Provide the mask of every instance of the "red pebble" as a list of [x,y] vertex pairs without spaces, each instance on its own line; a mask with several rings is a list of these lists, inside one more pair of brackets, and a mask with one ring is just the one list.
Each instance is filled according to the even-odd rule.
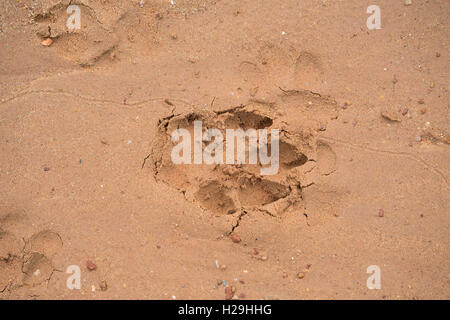
[[233,292],[231,287],[226,287],[225,290],[225,299],[227,300],[231,300],[233,297]]
[[96,269],[97,267],[92,261],[88,260],[86,265],[88,270],[92,271]]
[[231,234],[231,239],[234,243],[238,243],[242,241],[241,240],[239,236],[234,234],[232,236]]

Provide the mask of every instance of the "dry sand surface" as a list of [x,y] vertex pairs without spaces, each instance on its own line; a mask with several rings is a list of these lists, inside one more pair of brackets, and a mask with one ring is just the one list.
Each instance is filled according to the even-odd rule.
[[[450,299],[449,214],[450,134],[449,77],[450,2],[446,0],[277,0],[172,0],[1,0],[0,13],[0,299],[300,299]],[[280,167],[275,175],[261,175],[259,165],[174,164],[171,160],[171,132],[180,127],[192,132],[194,121],[202,121],[206,128],[229,129],[280,129]],[[374,3],[381,8],[381,29],[368,30],[366,8]],[[66,11],[70,4],[80,7],[81,29],[69,30],[66,23],[71,14]],[[69,266],[80,266],[82,288],[70,290],[67,285]],[[382,288],[369,290],[367,267],[379,266]]]

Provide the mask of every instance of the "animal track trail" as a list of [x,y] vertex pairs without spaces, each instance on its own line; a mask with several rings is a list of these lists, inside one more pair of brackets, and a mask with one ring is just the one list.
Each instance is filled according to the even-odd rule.
[[59,234],[51,230],[44,230],[34,234],[28,239],[21,239],[17,234],[17,225],[22,225],[26,220],[26,215],[9,212],[4,213],[0,212],[0,294],[7,293],[16,288],[24,286],[36,286],[46,282],[50,279],[54,271],[52,258],[62,250],[63,243]]
[[[151,152],[146,160],[145,166],[150,168],[156,180],[167,184],[183,193],[187,200],[197,204],[206,211],[216,216],[232,215],[239,219],[244,213],[265,214],[281,220],[290,212],[303,214],[304,208],[303,190],[316,182],[321,175],[328,175],[335,170],[336,157],[331,147],[325,141],[318,141],[317,136],[327,122],[337,118],[337,105],[333,99],[305,91],[286,91],[269,103],[250,101],[245,105],[218,111],[196,110],[166,117],[159,120],[157,135],[154,139]],[[249,162],[248,149],[251,143],[246,139],[246,162],[238,164],[215,163],[211,164],[173,164],[170,153],[177,143],[171,141],[171,134],[177,129],[186,129],[191,135],[190,145],[194,143],[193,137],[195,121],[203,121],[203,134],[207,129],[216,128],[222,133],[225,152],[227,143],[226,129],[236,129],[249,130],[254,129],[279,130],[279,164],[278,173],[271,175],[261,175],[261,168],[265,167],[259,160],[253,164]],[[203,147],[207,147],[211,142],[203,141]]]
[[36,30],[37,35],[43,38],[52,38],[54,42],[51,47],[63,58],[74,62],[82,66],[92,66],[104,56],[113,51],[118,44],[118,38],[103,27],[98,20],[94,11],[88,6],[81,4],[76,4],[80,8],[81,22],[81,29],[77,30],[69,30],[66,24],[67,20],[70,16],[66,11],[68,6],[62,3],[58,3],[47,11],[39,12],[35,14],[34,19],[37,23]]
[[22,281],[24,285],[31,286],[35,286],[50,280],[52,274],[54,270],[50,259],[44,255],[36,252],[26,253],[24,256],[22,269],[23,277]]
[[[129,56],[138,52],[147,55],[151,48],[156,42],[156,38],[160,21],[156,17],[156,12],[160,13],[162,9],[155,4],[147,4],[144,9],[131,3],[114,10],[94,1],[84,0],[74,2],[65,0],[48,3],[39,7],[32,6],[31,14],[35,23],[36,35],[42,39],[52,38],[53,42],[48,50],[53,50],[61,57],[83,67],[91,67],[102,61],[109,63],[113,62],[119,52],[123,55]],[[74,12],[67,12],[69,5],[76,5],[80,10],[80,16],[81,28],[72,30],[68,29],[67,22]],[[108,61],[103,57],[109,57]]]
[[254,59],[250,58],[240,63],[238,69],[244,80],[262,86],[269,83],[269,87],[274,85],[273,79],[278,79],[277,85],[283,84],[292,87],[302,88],[313,87],[320,84],[324,80],[323,76],[324,64],[321,57],[314,52],[303,48],[297,48],[297,46],[286,41],[280,42],[264,42],[259,45],[256,50]]
[[25,251],[30,252],[35,252],[40,253],[50,258],[52,257],[60,251],[63,245],[62,239],[59,234],[50,230],[44,230],[35,234],[29,239],[25,247]]

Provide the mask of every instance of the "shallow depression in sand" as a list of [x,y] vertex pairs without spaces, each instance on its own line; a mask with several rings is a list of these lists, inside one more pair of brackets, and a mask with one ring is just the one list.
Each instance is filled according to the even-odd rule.
[[[218,215],[237,214],[244,212],[255,211],[267,213],[275,217],[282,217],[285,212],[302,207],[302,189],[314,183],[314,176],[322,172],[329,173],[333,170],[335,162],[331,148],[323,142],[317,143],[317,132],[322,129],[323,123],[336,117],[335,102],[331,99],[308,92],[288,92],[277,98],[279,102],[275,112],[274,105],[252,101],[247,104],[219,111],[199,110],[171,115],[158,121],[158,132],[148,159],[156,179],[176,188],[185,195],[187,199],[197,204],[202,208]],[[186,129],[192,136],[195,121],[202,121],[204,129],[202,133],[209,128],[216,128],[223,133],[224,143],[227,143],[225,133],[227,129],[257,130],[262,129],[279,129],[279,139],[274,141],[279,145],[279,166],[277,172],[271,175],[262,175],[260,170],[263,166],[259,160],[254,163],[249,163],[250,155],[246,155],[247,162],[230,164],[222,163],[174,164],[171,158],[171,151],[175,144],[171,139],[171,133],[177,129]],[[248,138],[245,143],[247,152],[251,146]],[[268,151],[272,149],[269,138]],[[325,168],[317,169],[318,163]],[[209,146],[204,140],[202,146]],[[195,142],[191,141],[192,149]]]

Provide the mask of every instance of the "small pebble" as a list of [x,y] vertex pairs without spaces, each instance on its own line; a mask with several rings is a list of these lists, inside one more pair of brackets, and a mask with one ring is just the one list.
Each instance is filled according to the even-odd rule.
[[262,261],[265,261],[269,258],[265,255],[260,255],[262,256],[258,256],[257,258]]
[[379,209],[378,216],[380,217],[384,217],[384,210],[383,209]]
[[239,236],[234,234],[232,236],[231,234],[231,239],[233,243],[237,243],[241,242],[241,240]]
[[226,287],[225,290],[225,298],[226,300],[230,300],[232,299],[234,294],[233,295],[232,288],[230,287]]
[[438,52],[436,52],[436,57],[440,57],[440,53]]
[[305,276],[306,275],[302,272],[299,272],[297,275],[297,276],[299,279],[303,279]]
[[421,111],[421,114],[425,114],[427,110],[425,109],[427,108],[423,108],[419,111]]
[[406,6],[410,6],[412,4],[412,0],[405,0],[404,5]]
[[400,122],[401,120],[401,119],[396,112],[391,111],[393,110],[386,109],[382,109],[381,112],[381,117],[389,121],[396,122]]
[[418,103],[420,104],[424,104],[425,102],[423,98],[419,98],[421,99],[418,99]]
[[54,41],[50,38],[48,38],[44,40],[40,43],[44,46],[48,46],[47,47],[51,46],[51,45],[53,42]]
[[88,260],[86,264],[88,270],[91,271],[95,270],[97,267],[92,261]]

